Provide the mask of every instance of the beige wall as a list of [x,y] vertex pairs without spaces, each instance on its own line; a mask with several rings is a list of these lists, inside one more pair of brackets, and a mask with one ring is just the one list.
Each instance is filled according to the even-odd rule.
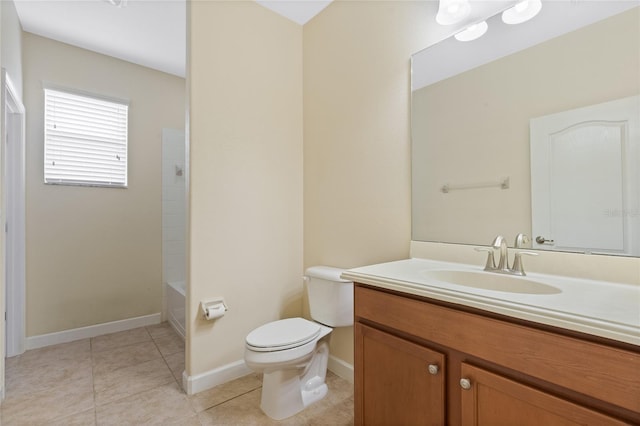
[[[496,234],[503,234],[512,242],[519,231],[531,235],[531,212],[529,122],[531,118],[635,95],[640,92],[640,7],[629,11],[421,89],[413,93],[414,163],[421,166],[414,167],[414,240],[455,242],[473,244],[489,244]],[[439,190],[445,183],[458,184],[496,181],[505,176],[510,176],[510,189],[502,191],[493,188],[444,194]]]
[[[304,266],[323,264],[346,268],[405,258],[409,255],[410,227],[410,140],[409,127],[410,55],[428,45],[427,2],[395,1],[374,1],[368,2],[338,1],[333,3],[304,27],[304,165],[305,175],[304,198]],[[353,362],[353,328],[334,330],[331,348],[332,354],[348,362]]]
[[[190,127],[190,220],[187,363],[187,374],[193,376],[243,359],[245,337],[252,329],[269,321],[302,314],[302,28],[253,2],[243,1],[194,2],[190,3],[189,105]],[[199,312],[199,301],[216,296],[224,296],[229,309],[224,317],[214,322],[203,321]]]
[[20,98],[22,95],[23,90],[22,83],[23,75],[22,66],[22,29],[13,0],[4,0],[0,2],[0,9],[2,9],[0,23],[0,31],[2,35],[2,42],[0,45],[2,60],[2,67],[5,68]]
[[[250,2],[190,2],[190,93],[191,170],[188,321],[187,374],[194,376],[242,359],[244,337],[253,328],[268,321],[300,314],[303,297],[300,276],[304,267],[320,264],[351,267],[409,257],[411,205],[409,110],[410,56],[440,37],[427,21],[428,2],[392,1],[353,2],[337,0],[302,28]],[[199,320],[198,302],[203,298],[225,296],[230,310],[215,324]],[[331,353],[348,362],[353,362],[353,328],[334,330]],[[304,216],[300,209],[304,193]]]
[[[180,128],[184,127],[185,83],[183,79],[30,34],[24,32],[24,102],[27,109],[27,308],[27,337],[160,312],[162,288],[161,275],[161,131],[163,127]],[[121,189],[44,185],[43,178],[43,82],[130,100],[129,147],[129,188]]]

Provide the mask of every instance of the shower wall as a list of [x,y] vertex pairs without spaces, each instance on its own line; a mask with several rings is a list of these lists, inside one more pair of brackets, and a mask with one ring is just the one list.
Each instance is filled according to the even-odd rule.
[[163,263],[163,279],[164,283],[184,281],[186,276],[185,265],[186,209],[185,135],[183,130],[165,128],[162,132],[162,229]]

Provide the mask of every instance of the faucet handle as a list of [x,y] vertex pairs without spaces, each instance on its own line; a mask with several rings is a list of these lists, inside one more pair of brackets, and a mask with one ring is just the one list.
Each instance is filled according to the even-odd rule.
[[526,274],[524,270],[523,264],[521,259],[522,255],[534,256],[538,256],[539,254],[534,252],[524,251],[520,251],[515,253],[514,259],[513,266],[511,269],[512,272],[518,275],[525,276]]
[[488,252],[486,264],[484,270],[487,271],[491,271],[496,269],[496,267],[494,257],[494,252],[493,248],[485,247],[475,247],[474,250],[480,252]]
[[516,248],[522,248],[523,246],[531,241],[529,237],[526,234],[522,233],[518,233],[516,237],[514,244],[515,249]]

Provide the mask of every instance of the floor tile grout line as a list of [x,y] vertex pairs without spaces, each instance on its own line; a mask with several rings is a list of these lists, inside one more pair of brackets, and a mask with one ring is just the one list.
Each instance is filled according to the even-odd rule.
[[92,351],[92,352],[99,353],[105,352],[117,349],[124,348],[138,344],[149,342],[153,342],[153,338],[148,340],[144,340],[123,344],[117,346],[99,350]]
[[[93,408],[93,417],[96,424],[98,423],[96,396],[95,368],[96,354],[102,351],[96,351],[96,345],[92,338],[87,338],[86,343],[88,347],[88,352],[85,359],[89,362],[91,386],[90,389],[92,402],[91,407],[79,412],[72,410],[66,410],[48,421],[62,420],[70,416],[76,415]],[[145,330],[149,339],[144,341],[154,341],[154,347],[158,350],[158,354],[163,358],[163,362],[169,371],[171,371],[166,360],[160,351],[157,345],[147,329]],[[48,362],[46,362],[36,368],[47,368]],[[176,377],[171,373],[171,384]],[[123,345],[117,347],[124,347],[129,345]],[[198,413],[193,410],[194,415]],[[50,357],[51,353],[46,355]],[[3,411],[2,408],[0,405],[0,410]]]
[[[170,373],[172,378],[172,382],[175,382],[178,386],[179,390],[184,394],[188,402],[188,399],[182,388],[181,384],[175,376],[168,363],[165,357],[179,353],[179,351],[174,352],[165,356],[160,349],[156,340],[146,327],[144,327],[146,332],[151,336],[151,340],[154,344],[164,363],[164,364]],[[110,404],[128,398],[135,396],[148,391],[165,385],[169,383],[169,382],[154,387],[122,398],[117,400],[111,401],[103,405]],[[197,416],[197,411],[189,403],[189,406],[193,412],[194,416]],[[166,334],[157,337],[165,337],[168,335]],[[96,417],[97,415],[97,408],[96,410]],[[170,333],[167,334],[170,336]],[[97,425],[97,418],[96,423]]]
[[[110,333],[92,337],[90,338],[91,342],[91,349],[92,353],[95,352],[99,353],[107,350],[111,350],[125,347],[149,341],[153,341],[153,338],[149,332],[146,326],[141,326],[133,329],[125,330],[118,332]],[[93,344],[94,340],[99,338],[116,334],[123,333],[131,332],[135,330],[140,330],[138,329],[143,329],[147,334],[148,340],[137,340],[133,342],[123,344],[113,347],[108,347],[110,348],[100,350],[94,349]]]
[[[189,404],[190,410],[193,414],[188,416],[190,420],[193,416],[194,422],[203,425],[208,424],[207,417],[208,414],[203,414],[207,411],[217,407],[222,407],[237,399],[262,388],[262,386],[257,384],[252,384],[251,388],[223,401],[200,410],[196,408],[193,404]],[[96,366],[94,365],[95,357],[99,352],[94,352],[91,339],[89,341],[89,352],[88,356],[91,366],[91,375],[93,394],[93,416],[95,424],[98,425],[98,414],[97,416],[98,407],[96,404],[95,380]],[[172,372],[167,359],[180,352],[178,351],[167,354],[162,354],[156,341],[152,338],[155,347],[158,351],[163,360],[162,364],[158,362],[156,369],[163,369],[162,365],[166,366],[171,373],[172,379],[179,381]],[[103,407],[123,400],[127,398],[131,398],[141,394],[174,382],[170,380],[164,384],[155,386],[149,389],[143,390],[107,403],[100,406]],[[89,408],[85,410],[67,414],[63,416],[58,416],[54,419],[48,421],[54,420],[59,421],[64,419],[70,416],[74,416],[83,413],[86,415]],[[187,402],[191,399],[188,395],[185,395],[179,382],[178,385],[183,397]],[[313,424],[313,418],[311,420],[304,418],[304,424]],[[4,411],[0,405],[0,412]],[[351,398],[353,401],[353,394],[351,394]],[[177,425],[181,423],[171,423]],[[186,421],[186,417],[182,420]],[[252,423],[257,425],[258,423]]]
[[[65,412],[64,414],[50,418],[45,421],[49,422],[58,421],[72,416],[77,415],[89,410],[89,409],[85,410]],[[91,365],[91,375],[93,375],[93,369],[91,347],[91,341],[89,337],[85,339],[79,339],[78,342],[84,340],[88,340],[89,346],[89,361]],[[37,366],[36,369],[49,368],[47,367],[51,367],[47,363]],[[52,355],[50,354],[46,354],[43,356],[49,357]],[[93,376],[91,377],[92,383],[92,389],[93,387]],[[0,412],[2,409],[2,404],[0,404]],[[48,390],[51,391],[55,391],[55,388]],[[95,410],[95,400],[93,409]],[[0,417],[0,426],[2,423]],[[26,396],[26,394],[22,396]],[[6,376],[6,370],[5,373]]]
[[206,411],[212,408],[217,407],[221,405],[229,402],[243,396],[262,388],[262,386],[257,387],[234,396],[221,402],[215,404],[201,411],[202,412]]
[[[173,353],[169,354],[163,354],[154,338],[152,335],[152,339],[166,366],[167,367],[178,386],[181,391],[186,394],[182,386],[182,384],[174,374],[166,358],[166,356],[176,355],[174,354],[180,353],[180,351],[177,351]],[[165,337],[169,335],[170,337],[171,333],[167,333],[167,335],[166,335],[160,336],[158,337]],[[171,329],[172,332],[175,333],[175,330]],[[182,350],[184,353],[184,348]]]
[[[70,412],[50,418],[48,421],[57,421],[62,420],[70,416],[78,415],[82,413],[89,414],[85,412],[93,408],[93,418],[96,425],[98,424],[98,410],[96,386],[96,379],[97,356],[104,351],[96,350],[98,346],[93,338],[86,338],[86,343],[88,347],[88,352],[84,359],[88,361],[90,369],[85,375],[86,378],[90,373],[91,386],[89,392],[92,392],[91,397],[91,406],[83,410],[75,412]],[[166,382],[153,387],[127,396],[126,398],[135,396],[150,390],[173,383],[177,384],[186,401],[190,400],[183,390],[179,380],[172,371],[167,359],[181,352],[180,350],[167,353],[161,353],[157,339],[171,338],[175,331],[171,328],[171,332],[163,333],[155,338],[145,326],[146,334],[150,340],[137,341],[124,345],[115,346],[113,349],[125,348],[132,345],[151,341],[163,361],[162,365],[164,365],[170,373],[172,380]],[[190,410],[199,422],[198,411],[189,403]],[[125,399],[125,397],[100,405],[100,407]],[[48,363],[44,363],[42,366],[38,366],[38,368],[45,368]],[[4,414],[2,408],[0,404],[0,414]],[[45,354],[50,358],[54,354]]]
[[[137,344],[149,342],[149,341],[153,343],[155,347],[167,368],[171,371],[166,362],[158,346],[153,337],[149,332],[146,326],[138,328],[143,328],[151,340],[145,340],[132,343],[125,345],[118,346],[114,349],[130,346]],[[116,399],[100,405],[101,407],[129,398],[170,383],[171,382],[166,382],[168,383],[163,383],[153,387],[153,388],[142,390],[139,392],[124,396],[121,398]],[[94,386],[94,404],[96,415],[96,425],[98,424],[97,419],[98,404],[95,401],[96,394],[95,389],[95,380],[93,380]],[[152,362],[158,359],[152,359],[135,364],[130,366],[118,368],[111,371],[115,371],[127,368],[147,362]],[[175,378],[171,372],[172,379],[175,380]],[[99,353],[104,351],[96,351]],[[92,358],[93,356],[93,350],[92,352]],[[93,369],[93,363],[92,366]]]
[[[142,364],[149,363],[162,359],[162,355],[158,350],[158,353],[159,357],[154,358],[135,363],[135,364],[126,365],[111,369],[108,370],[109,372],[110,373],[122,370],[127,368],[131,368]],[[93,372],[94,386],[94,391],[95,389],[95,369]],[[103,374],[105,373],[100,373]]]
[[96,405],[95,407],[96,411],[96,416],[97,414],[97,409],[115,403],[134,397],[149,391],[159,388],[168,384],[172,382],[165,382],[167,383],[162,383],[158,384],[155,386],[147,389],[141,390],[137,392],[123,396],[120,398],[109,401],[100,405]]
[[96,401],[95,379],[94,362],[93,339],[94,338],[90,338],[90,348],[91,370],[91,374],[93,394],[93,398],[94,420],[94,424],[97,426],[98,424],[97,408]]
[[167,326],[162,327],[162,329],[167,330],[154,337],[154,336],[149,329],[150,328],[158,327],[159,329],[158,325],[152,326],[145,326],[145,328],[151,337],[154,341],[158,338],[161,338],[174,335],[178,337],[179,337],[176,331],[167,322]]

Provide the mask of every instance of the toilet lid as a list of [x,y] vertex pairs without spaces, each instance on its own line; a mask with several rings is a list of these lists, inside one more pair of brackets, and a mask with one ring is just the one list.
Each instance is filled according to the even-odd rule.
[[268,323],[257,328],[248,334],[246,338],[246,342],[253,350],[260,351],[271,351],[288,349],[302,345],[316,338],[320,333],[321,328],[319,324],[307,320],[302,318],[289,318]]

